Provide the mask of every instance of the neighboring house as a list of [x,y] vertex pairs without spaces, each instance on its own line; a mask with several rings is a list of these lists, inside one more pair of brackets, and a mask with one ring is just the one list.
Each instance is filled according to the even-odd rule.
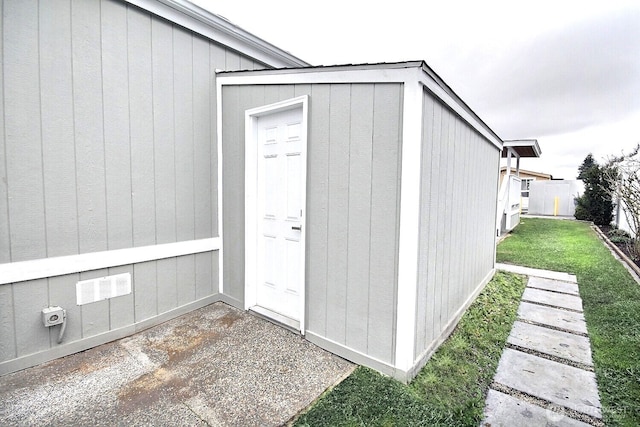
[[[181,0],[86,0],[69,2],[4,2],[2,12],[2,81],[0,171],[0,375],[118,339],[216,301],[255,311],[291,328],[321,347],[405,381],[411,379],[452,329],[494,272],[498,166],[504,142],[423,62],[315,68],[211,14]],[[66,309],[66,334],[58,344],[60,326],[44,327],[42,310],[51,306]],[[249,70],[215,74],[215,70]]]
[[[532,181],[548,181],[553,179],[552,175],[543,173],[519,169],[518,175],[521,182],[521,208],[523,212],[527,212],[529,207],[530,187]],[[502,166],[500,169],[500,182],[501,184],[506,174],[506,166]],[[516,171],[512,169],[511,174],[515,175]]]
[[[527,171],[527,174],[522,177],[523,172],[520,168],[520,158],[533,158],[541,156],[541,151],[537,140],[533,139],[526,139],[524,140],[507,140],[503,142],[503,149],[501,153],[501,157],[506,159],[506,166],[500,169],[500,177],[498,195],[498,205],[496,221],[496,237],[512,230],[519,222],[521,213],[528,207],[529,186],[532,178],[539,176],[551,176]],[[514,158],[516,161],[515,168],[511,165]]]

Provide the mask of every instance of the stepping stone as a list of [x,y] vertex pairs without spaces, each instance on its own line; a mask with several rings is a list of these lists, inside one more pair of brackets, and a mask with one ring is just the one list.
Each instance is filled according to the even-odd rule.
[[523,302],[518,307],[518,317],[523,320],[530,321],[563,329],[573,332],[585,334],[587,333],[586,323],[583,314],[575,312]]
[[484,418],[480,426],[486,427],[511,427],[515,426],[526,427],[537,427],[541,426],[552,427],[590,427],[590,424],[570,418],[562,414],[524,401],[515,397],[490,389],[487,396]]
[[561,308],[565,308],[582,312],[582,305],[581,298],[577,296],[563,294],[530,288],[526,288],[521,299],[524,301],[539,303]]
[[591,372],[507,348],[501,357],[494,381],[514,389],[576,411],[598,418],[602,417],[595,374]]
[[579,292],[578,285],[574,283],[548,279],[536,277],[530,277],[527,285],[528,287],[552,291],[560,292],[577,296],[579,296]]
[[592,365],[592,359],[589,338],[582,336],[516,321],[507,340],[507,343],[553,356],[562,358],[587,365]]
[[541,277],[551,279],[564,281],[569,282],[577,283],[577,278],[575,275],[564,272],[558,272],[513,265],[500,263],[496,263],[495,268],[499,270],[507,271],[525,275],[531,277]]

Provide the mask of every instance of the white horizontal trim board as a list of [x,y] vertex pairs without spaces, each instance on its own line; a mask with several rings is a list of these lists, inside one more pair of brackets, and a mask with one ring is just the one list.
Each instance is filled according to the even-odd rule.
[[63,275],[144,262],[193,254],[219,250],[221,241],[217,238],[212,238],[163,244],[75,255],[57,257],[10,263],[0,264],[0,285]]

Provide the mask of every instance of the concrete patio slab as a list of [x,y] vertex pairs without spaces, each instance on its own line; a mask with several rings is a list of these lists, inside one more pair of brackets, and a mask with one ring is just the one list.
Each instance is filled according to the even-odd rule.
[[505,385],[511,388],[593,417],[602,418],[601,407],[598,395],[595,373],[591,372],[507,348],[501,357],[494,381]]
[[528,287],[564,293],[579,296],[579,289],[577,283],[565,282],[551,279],[547,279],[538,277],[530,277],[527,284]]
[[586,365],[592,366],[592,360],[589,339],[586,337],[517,321],[516,320],[507,341],[507,343],[549,355],[569,360]]
[[354,369],[352,364],[315,346],[301,336],[248,313],[221,303],[216,303],[129,337],[28,369],[0,377],[0,425],[236,425],[250,426],[281,425],[307,406],[327,388],[342,379]]
[[560,413],[526,402],[525,401],[494,390],[489,390],[487,398],[483,421],[480,426],[487,427],[537,427],[541,426],[550,427],[589,427],[591,425],[568,417]]
[[584,314],[580,313],[524,302],[522,302],[518,309],[518,316],[520,319],[567,330],[578,333],[587,334],[587,329]]
[[580,297],[576,296],[547,291],[531,288],[526,288],[522,296],[522,300],[525,301],[543,304],[582,312],[582,302]]
[[500,263],[496,263],[496,269],[525,275],[531,277],[531,276],[551,279],[569,282],[577,283],[577,279],[575,275],[564,272],[559,272],[547,270],[526,267],[508,264]]

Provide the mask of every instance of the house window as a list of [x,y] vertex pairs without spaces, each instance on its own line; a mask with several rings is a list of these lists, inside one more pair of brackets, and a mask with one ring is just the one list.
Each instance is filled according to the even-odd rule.
[[521,197],[529,197],[530,183],[535,179],[531,178],[521,178]]

